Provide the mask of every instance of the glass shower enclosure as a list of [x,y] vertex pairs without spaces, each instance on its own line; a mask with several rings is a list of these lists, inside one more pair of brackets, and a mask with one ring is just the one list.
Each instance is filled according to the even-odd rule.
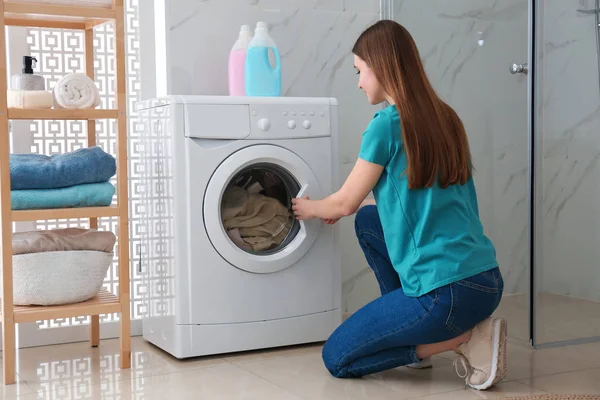
[[433,85],[442,98],[455,108],[466,126],[473,156],[481,217],[487,234],[493,240],[505,282],[505,294],[497,313],[509,320],[509,334],[513,340],[529,342],[538,348],[600,340],[600,151],[600,84],[599,80],[600,20],[598,0],[381,0],[381,17],[399,22],[412,32]]

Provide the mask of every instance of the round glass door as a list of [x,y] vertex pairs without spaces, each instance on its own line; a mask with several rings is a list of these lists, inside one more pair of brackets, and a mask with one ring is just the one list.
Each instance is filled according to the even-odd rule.
[[296,221],[292,209],[292,198],[299,197],[322,198],[314,173],[303,160],[293,153],[280,147],[268,145],[258,145],[245,148],[233,154],[219,166],[211,178],[205,195],[204,210],[205,227],[213,245],[223,258],[236,267],[253,273],[270,273],[282,270],[294,264],[309,250],[316,238],[321,222],[318,220]]

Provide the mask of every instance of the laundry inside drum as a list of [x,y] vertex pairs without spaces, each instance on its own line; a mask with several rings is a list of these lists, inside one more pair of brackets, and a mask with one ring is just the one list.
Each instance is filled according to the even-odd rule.
[[290,172],[280,166],[270,163],[257,163],[245,168],[235,175],[228,184],[224,192],[221,203],[221,219],[225,230],[229,238],[237,247],[251,254],[266,255],[275,253],[286,247],[298,234],[300,227],[298,222],[294,217],[291,200],[297,195],[300,189],[300,185]]

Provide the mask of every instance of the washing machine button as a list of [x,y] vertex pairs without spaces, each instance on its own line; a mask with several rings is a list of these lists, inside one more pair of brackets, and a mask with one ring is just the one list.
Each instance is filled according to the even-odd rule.
[[305,120],[303,123],[303,127],[308,130],[308,129],[312,128],[310,127],[312,126],[310,121],[309,120]]
[[269,130],[271,126],[271,122],[267,118],[263,118],[258,121],[258,127],[263,131],[267,131]]
[[288,120],[288,125],[289,129],[290,129],[294,130],[296,127],[296,122],[294,120],[290,120],[289,122]]

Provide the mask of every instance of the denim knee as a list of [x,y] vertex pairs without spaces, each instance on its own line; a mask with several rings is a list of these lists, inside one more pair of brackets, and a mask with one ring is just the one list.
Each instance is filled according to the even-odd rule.
[[325,366],[332,376],[338,378],[348,378],[347,369],[345,366],[341,365],[341,355],[340,353],[331,342],[329,339],[325,344],[322,351],[322,358]]
[[379,217],[376,206],[372,205],[367,205],[358,210],[355,217],[355,231],[357,236],[360,236],[360,231],[371,227],[374,221],[379,221]]

